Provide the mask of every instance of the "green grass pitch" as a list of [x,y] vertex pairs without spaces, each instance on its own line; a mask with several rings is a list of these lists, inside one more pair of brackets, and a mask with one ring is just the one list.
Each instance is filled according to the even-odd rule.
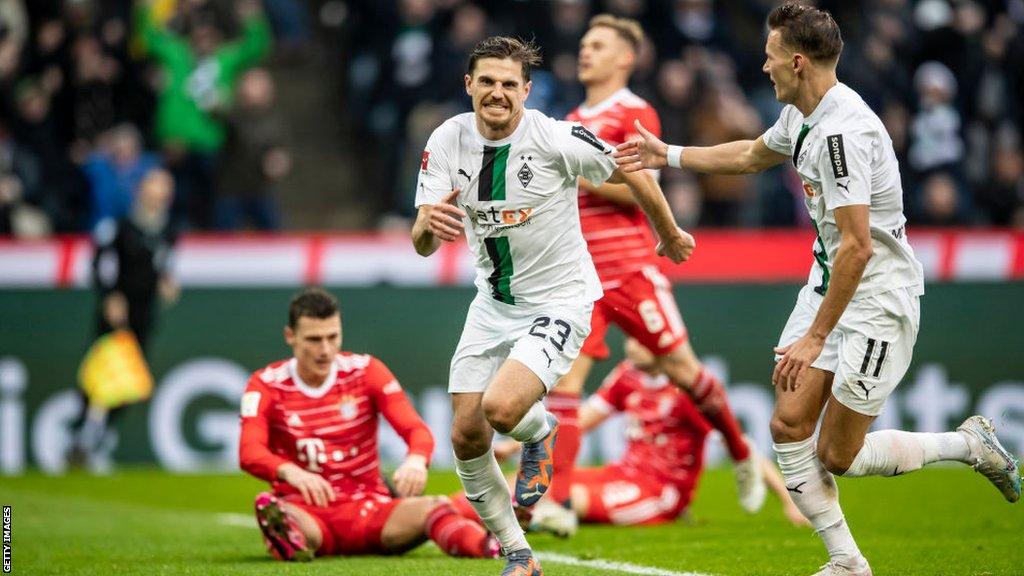
[[[305,565],[284,565],[268,559],[256,528],[243,523],[262,484],[240,475],[175,475],[149,470],[128,470],[104,479],[84,476],[48,477],[35,474],[0,480],[0,504],[12,506],[13,574],[208,575],[306,574],[405,575],[497,575],[503,565],[497,561],[448,559],[429,544],[406,556],[320,559]],[[965,468],[937,468],[896,478],[839,480],[845,513],[876,575],[1024,575],[1024,504],[1010,505],[981,477]],[[583,527],[575,539],[563,541],[544,535],[530,535],[535,550],[591,561],[598,559],[675,572],[726,576],[810,575],[825,559],[822,546],[811,530],[791,527],[782,518],[778,503],[771,498],[761,514],[746,517],[737,506],[730,471],[722,469],[707,472],[689,520],[668,526],[644,528]],[[549,561],[543,563],[548,576],[610,575],[631,573]],[[443,494],[458,489],[457,480],[452,473],[434,472],[428,491]]]

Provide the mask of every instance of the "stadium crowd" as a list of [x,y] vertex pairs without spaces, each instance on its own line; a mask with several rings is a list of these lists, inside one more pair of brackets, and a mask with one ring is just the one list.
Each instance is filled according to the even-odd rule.
[[[377,216],[409,217],[422,142],[443,119],[470,106],[462,85],[467,50],[486,35],[505,32],[536,40],[545,54],[543,69],[534,75],[530,106],[561,118],[583,98],[574,74],[577,45],[591,15],[603,11],[641,20],[649,43],[631,88],[658,108],[666,141],[701,145],[760,135],[780,109],[763,72],[763,23],[773,0],[309,0],[0,0],[0,233],[28,236],[87,231],[104,217],[124,215],[143,176],[156,165],[168,168],[175,178],[174,216],[179,225],[191,229],[279,228],[277,201],[302,202],[286,192],[294,161],[290,133],[307,133],[307,126],[290,126],[288,110],[275,104],[276,88],[272,71],[304,57],[310,45],[337,64],[343,89],[335,101],[347,125],[330,133],[349,149],[363,149],[358,159],[339,159],[376,201]],[[873,0],[855,3],[821,0],[843,26],[846,43],[838,74],[883,117],[902,165],[908,217],[914,225],[1024,226],[1024,112],[1024,0]],[[807,226],[796,174],[786,167],[758,176],[664,174],[662,184],[683,226]]]

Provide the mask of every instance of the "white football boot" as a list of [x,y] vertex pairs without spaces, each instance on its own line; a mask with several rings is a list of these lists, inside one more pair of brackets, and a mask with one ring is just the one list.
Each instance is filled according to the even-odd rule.
[[990,419],[977,415],[967,418],[956,430],[965,436],[970,450],[970,463],[975,470],[986,477],[1001,493],[1007,501],[1012,503],[1018,501],[1021,495],[1021,480],[1018,461],[1002,446],[995,434],[995,429]]
[[865,559],[861,558],[861,563],[863,567],[859,569],[853,569],[842,566],[832,561],[822,566],[820,570],[811,576],[873,576],[871,569]]
[[572,537],[578,529],[578,519],[574,511],[547,499],[543,499],[533,507],[530,525],[530,531],[539,532],[546,532],[562,538]]
[[748,514],[754,514],[761,509],[766,499],[767,491],[762,472],[761,463],[761,457],[753,447],[753,444],[748,437],[743,437],[751,449],[748,458],[742,461],[734,463],[734,472],[740,505]]

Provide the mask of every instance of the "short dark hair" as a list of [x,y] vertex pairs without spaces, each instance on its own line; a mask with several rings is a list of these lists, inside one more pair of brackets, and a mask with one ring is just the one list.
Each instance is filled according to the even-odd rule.
[[598,27],[606,27],[614,31],[625,41],[629,44],[635,53],[639,53],[644,41],[644,33],[642,27],[636,20],[622,17],[618,17],[610,14],[600,14],[590,19],[588,26],[588,30]]
[[800,52],[817,61],[834,62],[838,60],[843,48],[843,42],[839,27],[829,12],[801,4],[790,2],[778,6],[769,14],[767,23],[770,30],[780,30],[782,43],[789,48]]
[[472,77],[477,61],[484,58],[509,59],[521,63],[524,81],[529,81],[532,68],[541,64],[540,49],[531,41],[523,41],[516,38],[504,36],[493,36],[480,41],[474,48],[470,54],[468,62],[467,73]]
[[294,330],[300,318],[305,317],[320,319],[326,319],[336,315],[341,315],[337,300],[329,293],[321,288],[307,288],[293,297],[289,305],[288,320],[288,326]]

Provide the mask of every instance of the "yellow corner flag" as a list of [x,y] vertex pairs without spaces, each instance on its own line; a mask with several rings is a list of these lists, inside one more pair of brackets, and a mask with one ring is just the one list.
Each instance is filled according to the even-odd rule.
[[88,350],[79,368],[78,377],[80,385],[85,392],[91,405],[101,406],[110,409],[127,404],[135,403],[148,399],[152,392],[153,380],[139,344],[133,333],[127,330],[118,330],[99,337]]

